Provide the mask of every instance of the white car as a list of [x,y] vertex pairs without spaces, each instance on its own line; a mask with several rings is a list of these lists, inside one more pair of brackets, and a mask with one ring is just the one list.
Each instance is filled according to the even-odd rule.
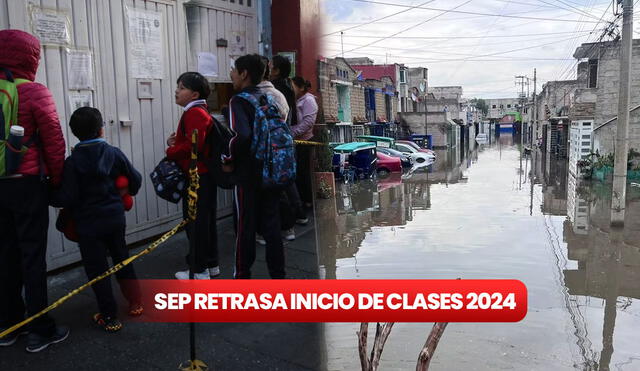
[[395,149],[401,152],[409,155],[414,165],[418,165],[430,162],[434,162],[436,156],[431,153],[421,152],[411,146],[407,144],[401,143],[395,143]]

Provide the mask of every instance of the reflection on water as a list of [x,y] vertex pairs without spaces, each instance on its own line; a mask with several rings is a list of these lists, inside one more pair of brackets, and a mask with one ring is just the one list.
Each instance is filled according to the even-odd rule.
[[[529,314],[518,324],[452,324],[447,329],[432,363],[436,369],[640,369],[640,352],[637,336],[640,322],[640,188],[629,188],[625,229],[613,230],[609,227],[611,190],[609,185],[579,181],[567,173],[566,162],[536,151],[521,160],[519,149],[510,136],[500,136],[489,144],[438,151],[438,161],[423,171],[350,185],[339,184],[337,198],[318,202],[317,212],[321,270],[326,279],[374,278],[513,278],[522,280],[529,290]],[[413,369],[418,352],[429,330],[429,324],[398,324],[394,329],[382,357],[382,369]],[[356,324],[326,324],[329,369],[347,370],[358,369]]]

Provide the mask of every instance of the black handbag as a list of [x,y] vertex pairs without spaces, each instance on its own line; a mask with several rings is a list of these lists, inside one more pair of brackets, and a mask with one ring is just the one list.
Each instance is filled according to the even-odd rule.
[[176,162],[163,158],[150,175],[156,194],[163,199],[173,203],[178,203],[183,195],[187,185],[187,179],[185,174]]

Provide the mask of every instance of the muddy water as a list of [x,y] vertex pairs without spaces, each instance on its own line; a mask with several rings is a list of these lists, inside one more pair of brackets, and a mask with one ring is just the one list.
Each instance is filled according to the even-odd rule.
[[[398,175],[374,182],[361,182],[355,185],[339,185],[337,199],[319,202],[316,213],[322,275],[327,279],[404,278],[516,278],[527,284],[529,295],[528,315],[522,322],[514,324],[449,324],[431,363],[433,370],[555,369],[640,369],[640,188],[629,188],[625,230],[613,232],[609,227],[611,187],[596,183],[579,183],[567,173],[565,164],[541,153],[534,154],[521,161],[520,152],[509,135],[490,144],[439,152],[438,161],[430,167],[403,177]],[[414,370],[417,356],[432,324],[396,324],[382,355],[381,370]],[[328,363],[329,370],[359,370],[356,333],[359,324],[326,324]]]

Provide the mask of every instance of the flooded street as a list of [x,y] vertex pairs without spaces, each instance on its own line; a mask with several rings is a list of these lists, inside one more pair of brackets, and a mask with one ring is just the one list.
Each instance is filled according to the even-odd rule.
[[[528,287],[529,305],[527,317],[519,323],[452,323],[446,329],[431,364],[434,370],[554,369],[640,370],[639,328],[640,320],[640,188],[628,187],[626,225],[624,231],[611,231],[609,226],[611,189],[601,183],[578,183],[567,173],[566,160],[555,160],[540,152],[527,156],[521,163],[519,149],[509,134],[492,143],[438,151],[438,160],[431,168],[402,177],[398,174],[376,181],[362,181],[353,185],[339,185],[335,200],[320,200],[316,211],[321,274],[325,279],[520,279]],[[387,342],[381,360],[381,370],[412,370],[432,324],[396,324]],[[359,370],[356,333],[359,324],[326,324],[328,370]]]

